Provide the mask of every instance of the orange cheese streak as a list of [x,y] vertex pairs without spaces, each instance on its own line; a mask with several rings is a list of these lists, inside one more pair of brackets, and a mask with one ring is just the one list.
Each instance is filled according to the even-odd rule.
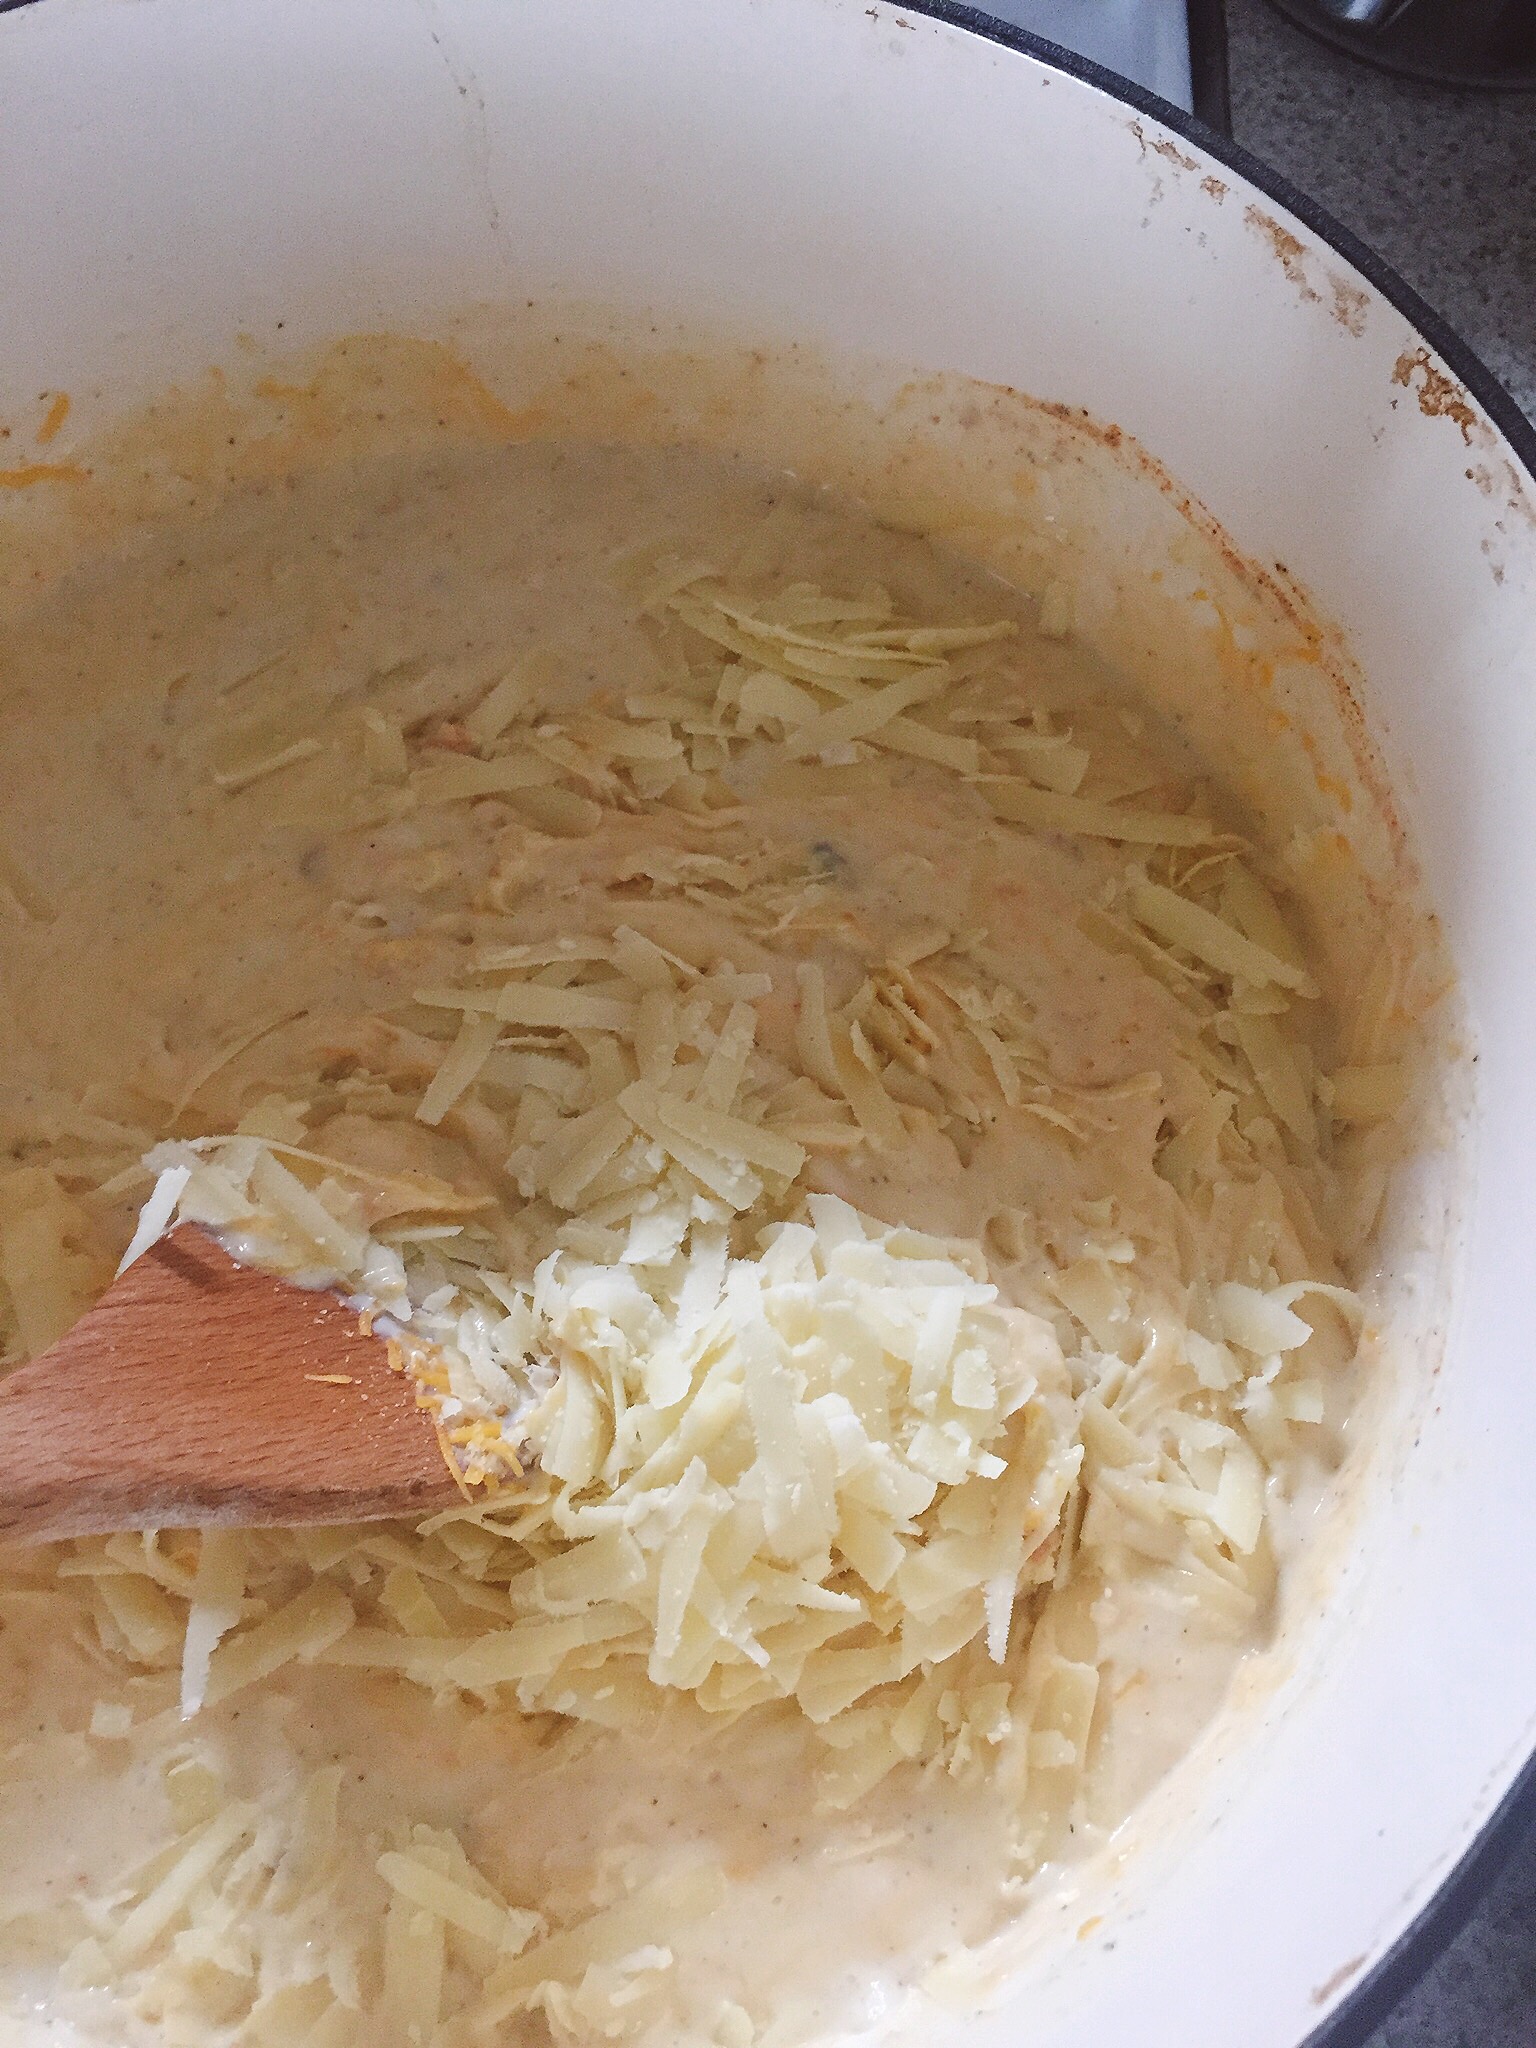
[[62,428],[70,410],[71,401],[67,393],[60,392],[54,395],[42,422],[37,431],[36,440],[41,445],[46,445],[54,440]]

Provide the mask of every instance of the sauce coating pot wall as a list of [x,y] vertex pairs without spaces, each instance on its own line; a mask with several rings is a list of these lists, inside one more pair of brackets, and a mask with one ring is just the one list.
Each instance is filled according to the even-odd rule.
[[[1348,891],[1406,892],[1410,866],[1358,722],[1370,725],[1455,961],[1477,1063],[1476,1112],[1439,1132],[1442,1172],[1400,1204],[1389,1249],[1402,1344],[1363,1413],[1351,1495],[1298,1587],[1275,1650],[1198,1757],[1157,1794],[1081,1897],[1036,1924],[993,2011],[930,2018],[929,2037],[1057,2048],[1130,2034],[1153,2048],[1297,2048],[1412,1921],[1516,1779],[1536,1725],[1536,1641],[1521,1623],[1536,1589],[1536,1523],[1522,1457],[1532,1422],[1525,1344],[1529,1153],[1536,1117],[1524,1028],[1535,874],[1522,788],[1536,744],[1536,497],[1520,451],[1394,300],[1243,173],[1100,88],[952,22],[841,0],[571,0],[558,10],[505,1],[47,0],[1,21],[0,474],[15,563],[46,570],[91,534],[109,450],[149,513],[186,500],[214,453],[157,444],[153,420],[104,440],[119,414],[227,364],[232,421],[269,360],[356,333],[431,337],[476,371],[418,386],[501,421],[650,437],[687,431],[861,490],[891,518],[942,523],[1032,587],[1066,580],[1082,632],[1222,733],[1239,766],[1274,731],[1289,797],[1347,808],[1357,864],[1340,896],[1335,966],[1348,972]],[[282,431],[345,434],[369,384],[355,365],[345,402],[298,385]],[[520,357],[497,341],[507,309],[535,301]],[[1446,1186],[1467,1165],[1474,1187],[1448,1232]],[[965,401],[953,377],[1033,395]],[[679,336],[721,337],[708,375]],[[1443,1352],[1438,1288],[1455,1278]]]

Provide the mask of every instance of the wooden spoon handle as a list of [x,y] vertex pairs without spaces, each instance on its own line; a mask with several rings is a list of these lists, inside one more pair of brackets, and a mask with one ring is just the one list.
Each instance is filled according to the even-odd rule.
[[391,1368],[384,1340],[363,1333],[357,1313],[332,1294],[300,1290],[261,1270],[240,1267],[200,1228],[183,1225],[144,1253],[63,1340],[0,1383],[0,1535],[36,1541],[111,1530],[206,1525],[322,1524],[430,1514],[459,1498],[428,1418],[418,1409],[409,1378]]

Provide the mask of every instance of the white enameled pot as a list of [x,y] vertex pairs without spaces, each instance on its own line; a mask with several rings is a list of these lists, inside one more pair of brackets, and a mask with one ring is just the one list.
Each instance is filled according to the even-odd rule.
[[1095,73],[959,10],[912,11],[877,0],[41,0],[0,16],[0,424],[31,417],[39,391],[67,389],[98,416],[228,357],[242,335],[297,345],[360,329],[429,332],[444,309],[537,298],[617,307],[1002,383],[1115,424],[1140,441],[1253,559],[1284,568],[1346,636],[1361,670],[1360,701],[1395,784],[1458,970],[1478,1063],[1448,1341],[1405,1359],[1330,1593],[1243,1732],[1177,1793],[1184,1819],[1126,1850],[1096,1927],[1056,1915],[992,2012],[931,2022],[973,2048],[1283,2048],[1356,2036],[1403,1964],[1401,1942],[1517,1790],[1536,1732],[1536,1375],[1531,1368],[1536,910],[1536,439],[1480,368],[1380,265],[1233,148]]

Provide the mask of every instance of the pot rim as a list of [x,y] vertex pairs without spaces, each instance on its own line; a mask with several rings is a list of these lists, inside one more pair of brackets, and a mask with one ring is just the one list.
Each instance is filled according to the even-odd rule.
[[[1288,211],[1346,260],[1415,327],[1494,423],[1536,491],[1536,427],[1469,343],[1380,255],[1280,172],[1209,122],[1069,49],[958,0],[902,0],[903,11],[922,14],[1043,63],[1151,116],[1214,158]],[[1365,2048],[1370,2037],[1460,1932],[1525,1833],[1536,1825],[1536,1756],[1532,1750],[1501,1800],[1425,1905],[1298,2048]]]

